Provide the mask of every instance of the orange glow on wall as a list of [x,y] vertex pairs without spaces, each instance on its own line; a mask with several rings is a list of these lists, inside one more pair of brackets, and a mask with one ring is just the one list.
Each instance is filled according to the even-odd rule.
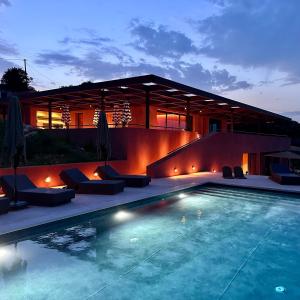
[[243,153],[242,156],[242,168],[245,175],[248,171],[249,173],[249,154],[247,153]]

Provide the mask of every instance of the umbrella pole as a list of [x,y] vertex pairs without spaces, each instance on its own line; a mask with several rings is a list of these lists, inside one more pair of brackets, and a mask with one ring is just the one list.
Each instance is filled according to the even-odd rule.
[[14,157],[14,167],[13,165],[14,169],[14,182],[13,197],[13,203],[16,204],[17,202],[17,168],[16,157]]

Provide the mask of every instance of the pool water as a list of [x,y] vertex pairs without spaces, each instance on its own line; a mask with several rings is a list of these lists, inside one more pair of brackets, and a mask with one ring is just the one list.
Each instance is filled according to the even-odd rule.
[[0,299],[9,300],[26,299],[30,300],[51,299],[73,300],[80,299],[245,299],[300,299],[300,201],[293,195],[211,185],[187,192],[181,192],[168,198],[133,208],[118,210],[107,215],[100,214],[89,219],[73,221],[69,224],[52,226],[34,235],[28,230],[28,237],[0,247]]

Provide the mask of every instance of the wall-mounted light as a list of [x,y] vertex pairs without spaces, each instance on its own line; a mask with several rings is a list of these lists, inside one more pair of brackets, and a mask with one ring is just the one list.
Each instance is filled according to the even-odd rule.
[[192,170],[195,171],[195,169],[196,169],[194,165],[192,165]]
[[212,172],[215,173],[216,173],[216,169],[212,169]]
[[177,174],[178,170],[175,166],[174,171],[175,174],[176,172]]
[[44,183],[50,183],[52,179],[51,178],[50,176],[47,176],[44,181],[46,182]]

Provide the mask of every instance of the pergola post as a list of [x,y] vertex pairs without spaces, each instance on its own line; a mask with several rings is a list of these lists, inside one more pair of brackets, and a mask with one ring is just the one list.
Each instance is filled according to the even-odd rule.
[[185,130],[187,131],[191,131],[192,129],[191,123],[190,108],[190,102],[189,98],[186,102],[186,126]]
[[148,129],[150,128],[150,92],[147,88],[146,90],[145,103],[145,128]]
[[50,99],[48,102],[48,128],[51,129],[52,129],[52,102]]

